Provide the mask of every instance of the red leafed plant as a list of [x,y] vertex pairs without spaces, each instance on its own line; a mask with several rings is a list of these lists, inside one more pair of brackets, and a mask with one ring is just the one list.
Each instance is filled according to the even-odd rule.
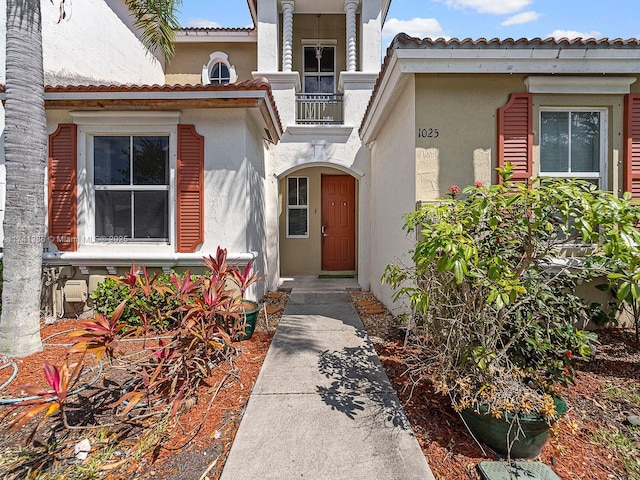
[[13,419],[8,424],[9,428],[20,429],[44,411],[44,414],[38,421],[27,439],[27,443],[31,442],[41,422],[47,417],[60,410],[64,424],[68,427],[67,421],[64,412],[64,406],[68,396],[78,381],[83,367],[83,362],[81,361],[75,365],[71,374],[68,359],[65,359],[59,368],[45,361],[43,367],[44,377],[51,389],[47,390],[30,384],[19,386],[30,396],[6,411],[5,416],[18,408],[23,407]]
[[[239,329],[244,327],[242,297],[248,287],[262,278],[252,271],[253,263],[249,263],[244,269],[227,263],[227,250],[218,247],[215,258],[211,256],[203,258],[208,271],[200,277],[194,277],[189,271],[182,277],[175,274],[161,277],[157,274],[150,276],[146,268],[133,265],[127,273],[120,277],[109,277],[126,290],[126,298],[108,315],[96,313],[93,319],[81,322],[79,329],[69,334],[78,340],[70,349],[71,353],[93,354],[99,361],[106,357],[110,362],[122,365],[131,377],[124,383],[122,396],[112,404],[117,414],[125,420],[154,416],[175,415],[194,403],[198,389],[214,368],[218,368],[233,356],[235,349],[234,343]],[[44,411],[48,416],[63,408],[71,383],[75,384],[82,368],[79,364],[70,376],[66,361],[60,369],[45,364],[45,372],[51,391],[39,390],[29,387],[38,398],[16,405],[25,408],[11,424],[16,428],[22,427],[33,417]],[[148,339],[147,319],[153,318],[159,323],[165,321],[175,327],[157,343]],[[129,340],[141,339],[141,351],[135,357],[119,356],[118,346],[124,339]],[[153,302],[140,302],[141,296],[147,299],[156,294],[161,295],[171,307],[162,309],[151,306]],[[142,328],[131,328],[123,318],[125,307],[139,317]],[[53,403],[45,403],[44,397],[54,396]]]
[[118,333],[122,326],[118,323],[120,319],[126,303],[123,301],[116,309],[109,318],[99,313],[95,314],[94,319],[85,321],[81,323],[82,329],[70,332],[69,336],[74,337],[78,337],[78,340],[71,349],[72,353],[94,353],[98,361],[106,354],[109,359],[113,359],[114,355],[114,348],[118,340]]

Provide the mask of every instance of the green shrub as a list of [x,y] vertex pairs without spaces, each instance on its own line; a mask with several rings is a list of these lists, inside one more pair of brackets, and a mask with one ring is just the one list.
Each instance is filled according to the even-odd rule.
[[[126,299],[126,304],[120,321],[131,327],[141,327],[143,323],[140,313],[146,313],[149,328],[156,331],[164,331],[176,324],[175,312],[180,304],[174,295],[162,294],[154,290],[147,299],[140,290],[132,295],[128,286],[122,284],[111,278],[106,278],[103,282],[99,283],[96,289],[92,292],[91,297],[95,309],[109,318],[118,306]],[[163,274],[158,276],[158,282],[171,287],[170,275]]]
[[554,414],[552,398],[555,384],[573,383],[572,359],[589,359],[595,335],[579,329],[593,316],[592,308],[574,294],[577,285],[610,274],[621,257],[618,252],[634,251],[640,240],[636,226],[640,220],[640,210],[627,197],[617,198],[585,181],[538,179],[528,185],[509,182],[513,170],[508,166],[499,170],[504,182],[499,185],[467,187],[461,192],[457,186],[450,187],[451,199],[423,205],[406,216],[405,230],[418,235],[410,266],[389,264],[383,278],[395,291],[395,299],[405,295],[420,319],[423,345],[413,373],[430,377],[441,392],[449,394],[458,410],[484,403],[491,405],[492,415],[536,411],[548,418]]

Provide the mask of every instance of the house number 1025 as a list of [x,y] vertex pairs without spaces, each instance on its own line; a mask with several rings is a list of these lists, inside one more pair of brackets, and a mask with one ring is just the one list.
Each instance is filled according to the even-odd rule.
[[418,131],[418,138],[437,138],[439,137],[439,133],[438,129],[430,128],[419,128]]

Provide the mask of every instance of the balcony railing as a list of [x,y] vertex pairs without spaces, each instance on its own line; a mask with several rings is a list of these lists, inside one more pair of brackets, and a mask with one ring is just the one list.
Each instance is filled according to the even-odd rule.
[[301,94],[296,94],[296,124],[343,124],[343,93],[332,93],[328,94],[320,93],[305,93]]

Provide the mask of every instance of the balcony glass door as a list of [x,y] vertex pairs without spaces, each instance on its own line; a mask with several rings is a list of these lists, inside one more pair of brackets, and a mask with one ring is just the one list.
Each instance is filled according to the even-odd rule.
[[304,93],[335,93],[335,47],[331,46],[322,47],[320,59],[317,55],[315,46],[304,46]]

